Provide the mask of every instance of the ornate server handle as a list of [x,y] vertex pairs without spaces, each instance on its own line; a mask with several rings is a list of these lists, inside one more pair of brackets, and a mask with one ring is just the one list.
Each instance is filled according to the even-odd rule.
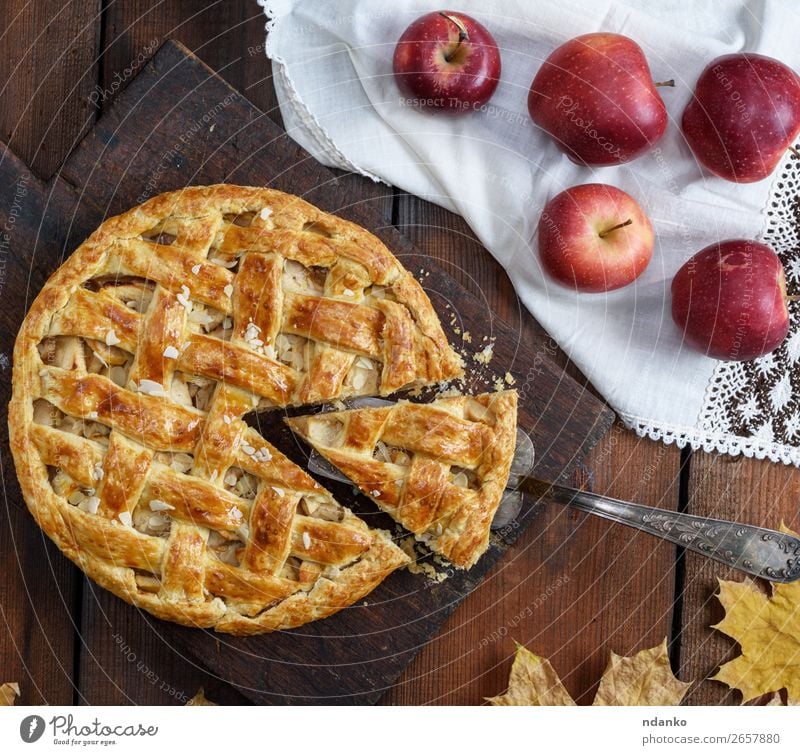
[[789,582],[800,579],[800,539],[774,530],[723,520],[713,519],[631,503],[589,492],[576,490],[561,485],[545,483],[526,477],[519,484],[519,490],[540,498],[545,498],[651,534],[750,574],[776,582]]

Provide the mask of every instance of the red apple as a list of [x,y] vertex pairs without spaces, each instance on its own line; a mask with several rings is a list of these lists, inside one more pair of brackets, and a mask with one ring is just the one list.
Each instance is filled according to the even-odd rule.
[[661,138],[667,125],[666,109],[653,81],[642,49],[629,37],[608,33],[594,33],[577,37],[558,47],[546,60],[534,78],[529,91],[528,107],[532,120],[555,139],[560,149],[576,162],[592,165],[610,165],[624,163],[637,158]]
[[725,360],[749,360],[771,352],[784,340],[789,328],[789,317],[784,270],[779,258],[770,247],[752,240],[730,240],[710,245],[693,256],[679,269],[672,282],[672,318],[684,332],[687,342],[709,356]]
[[398,42],[394,53],[393,68],[398,87],[408,100],[405,104],[456,114],[467,113],[478,109],[490,99],[498,84],[501,70],[500,54],[494,39],[485,27],[467,15],[451,11],[437,11],[420,17],[407,28]]
[[650,221],[639,205],[630,195],[613,186],[601,184],[585,184],[572,187],[562,192],[548,202],[543,211],[538,226],[538,239],[540,258],[545,269],[558,281],[579,291],[600,292],[612,290],[629,284],[643,272],[651,259],[654,241],[653,229]]
[[728,180],[743,183],[761,180],[771,174],[800,131],[800,81],[794,71],[778,61],[768,57],[751,53],[739,53],[718,57],[706,67],[697,82],[694,93],[683,114],[682,129],[688,144],[700,163],[713,173]]

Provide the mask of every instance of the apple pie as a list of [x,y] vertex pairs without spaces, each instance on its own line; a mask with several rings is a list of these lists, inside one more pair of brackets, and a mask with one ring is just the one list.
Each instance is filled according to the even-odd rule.
[[423,289],[378,239],[360,227],[322,211],[295,196],[267,189],[219,185],[168,192],[103,223],[50,278],[26,315],[16,342],[9,421],[12,450],[24,498],[39,525],[87,575],[125,600],[169,620],[243,635],[292,627],[329,615],[363,596],[408,559],[385,532],[371,529],[242,420],[250,412],[361,395],[385,395],[408,386],[430,384],[460,376],[462,368]]
[[517,391],[502,391],[473,397],[463,396],[443,398],[428,404],[401,402],[386,407],[362,408],[295,417],[287,420],[290,427],[350,479],[383,510],[435,551],[460,568],[470,568],[488,548],[491,523],[507,483],[516,445]]

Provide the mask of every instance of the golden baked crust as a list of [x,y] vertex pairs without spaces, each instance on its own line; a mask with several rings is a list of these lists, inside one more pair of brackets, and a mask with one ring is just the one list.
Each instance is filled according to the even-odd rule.
[[164,619],[243,635],[291,627],[328,615],[362,597],[407,559],[384,532],[372,530],[244,423],[241,417],[254,409],[310,403],[357,394],[387,394],[407,385],[431,383],[461,375],[461,361],[449,346],[425,292],[379,240],[358,226],[323,212],[296,197],[268,189],[220,185],[168,192],[102,224],[52,276],[30,308],[16,341],[9,420],[11,447],[24,497],[37,522],[68,556],[103,587]]
[[472,566],[487,549],[491,523],[507,483],[516,443],[517,391],[504,391],[474,397],[464,396],[440,399],[429,404],[402,402],[386,407],[356,409],[297,417],[286,420],[290,427],[346,475],[383,510],[455,565],[464,568]]

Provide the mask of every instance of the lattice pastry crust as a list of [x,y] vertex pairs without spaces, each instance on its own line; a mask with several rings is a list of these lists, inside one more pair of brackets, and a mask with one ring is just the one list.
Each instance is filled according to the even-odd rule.
[[164,194],[104,223],[50,278],[24,320],[14,350],[13,395],[9,410],[11,446],[24,497],[39,525],[90,577],[124,599],[168,620],[242,634],[292,627],[328,615],[362,597],[408,559],[383,532],[372,530],[241,420],[254,409],[309,403],[359,394],[387,394],[407,385],[431,383],[461,375],[461,367],[422,288],[379,240],[358,226],[323,212],[296,197],[267,189],[219,185]]
[[474,397],[464,396],[440,399],[430,404],[398,403],[389,407],[355,409],[287,419],[289,426],[346,475],[385,512],[458,567],[471,567],[487,549],[491,523],[507,483],[516,443],[517,391],[504,391]]

